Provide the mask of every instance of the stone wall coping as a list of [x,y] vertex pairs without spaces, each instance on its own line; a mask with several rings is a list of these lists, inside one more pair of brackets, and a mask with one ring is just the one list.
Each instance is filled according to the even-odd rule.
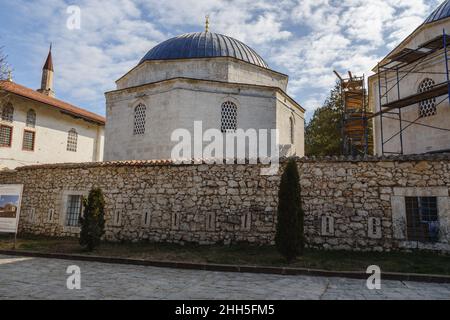
[[[110,167],[141,167],[164,166],[181,166],[204,165],[218,165],[210,162],[213,162],[207,159],[197,160],[194,159],[181,164],[177,163],[172,160],[140,160],[118,161],[93,162],[79,163],[66,163],[48,164],[24,166],[15,169],[15,171],[19,171],[37,169],[64,169]],[[288,159],[293,159],[300,163],[305,163],[350,162],[354,163],[365,162],[407,162],[430,161],[450,161],[450,153],[442,153],[440,154],[401,155],[387,156],[343,156],[303,157],[280,158],[280,163],[285,163]],[[14,172],[14,170],[0,170],[0,174]],[[260,160],[257,164],[262,164]],[[218,164],[222,165],[226,164]]]

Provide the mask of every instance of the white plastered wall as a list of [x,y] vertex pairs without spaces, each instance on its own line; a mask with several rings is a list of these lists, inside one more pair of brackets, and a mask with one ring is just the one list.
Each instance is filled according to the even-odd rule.
[[[0,147],[0,168],[7,168],[12,169],[20,166],[36,164],[74,162],[82,162],[103,161],[103,150],[104,128],[103,126],[72,117],[62,113],[51,106],[47,106],[31,100],[14,96],[7,96],[14,108],[14,119],[13,123],[0,120],[0,123],[13,127],[12,147]],[[35,151],[26,151],[22,150],[24,129],[35,131]],[[78,134],[77,152],[66,151],[68,131],[74,127]],[[34,109],[36,113],[36,125],[34,129],[26,127],[26,116],[29,109]]]

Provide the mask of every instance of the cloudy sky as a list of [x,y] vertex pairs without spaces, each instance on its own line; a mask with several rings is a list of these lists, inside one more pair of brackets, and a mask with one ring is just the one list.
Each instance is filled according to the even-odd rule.
[[[118,78],[138,63],[148,50],[163,40],[183,33],[203,31],[206,13],[211,16],[211,31],[231,36],[244,42],[255,49],[266,61],[272,69],[288,74],[290,78],[289,94],[308,110],[308,118],[314,109],[320,106],[335,81],[333,68],[343,73],[350,69],[355,74],[369,74],[372,67],[397,44],[426,18],[442,0],[196,0],[14,0],[0,0],[0,43],[14,71],[14,81],[34,89],[40,86],[41,69],[47,54],[49,43],[53,41],[53,49],[55,72],[55,89],[57,97],[95,112],[104,114],[104,92],[113,89]],[[81,8],[81,30],[71,30],[66,27],[69,16],[67,9],[71,4]]]

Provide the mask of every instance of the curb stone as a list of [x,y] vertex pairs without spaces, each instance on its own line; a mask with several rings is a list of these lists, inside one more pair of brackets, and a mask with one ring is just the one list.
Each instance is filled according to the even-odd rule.
[[[333,271],[316,269],[300,268],[278,267],[256,266],[246,266],[213,264],[207,264],[183,262],[178,262],[151,260],[121,258],[102,256],[94,256],[71,254],[47,253],[28,251],[0,250],[0,255],[43,258],[51,259],[70,260],[117,264],[128,265],[147,266],[165,268],[211,271],[222,272],[250,273],[285,275],[298,275],[322,277],[335,277],[355,279],[367,279],[369,275],[364,272],[352,271]],[[384,272],[380,275],[386,280],[423,282],[436,283],[450,283],[450,276],[425,274],[385,272]]]

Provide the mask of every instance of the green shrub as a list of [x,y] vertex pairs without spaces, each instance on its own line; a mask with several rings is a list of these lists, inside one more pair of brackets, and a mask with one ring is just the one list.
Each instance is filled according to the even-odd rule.
[[292,262],[298,255],[302,255],[304,250],[304,214],[301,203],[301,192],[299,179],[299,175],[296,162],[293,160],[289,160],[281,178],[280,186],[278,196],[279,200],[278,207],[278,218],[275,242],[278,252],[285,257],[288,262]]
[[80,245],[84,247],[89,251],[91,251],[100,244],[101,239],[105,232],[105,228],[104,209],[105,203],[103,195],[101,189],[92,189],[89,194],[88,199],[84,199],[84,215],[80,219],[81,224],[80,241]]

